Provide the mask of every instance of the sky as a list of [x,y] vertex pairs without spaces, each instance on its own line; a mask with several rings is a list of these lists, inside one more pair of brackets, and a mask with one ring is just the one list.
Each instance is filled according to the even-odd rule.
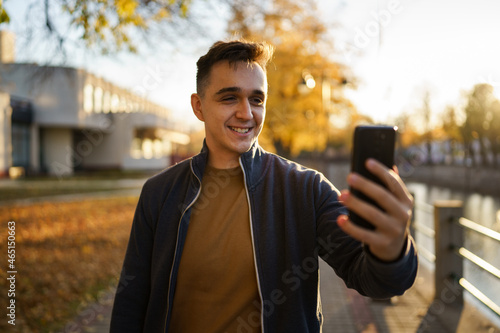
[[[329,23],[336,23],[336,28],[330,32],[338,51],[334,58],[349,67],[359,84],[357,89],[345,91],[347,95],[354,103],[360,112],[368,115],[378,122],[389,123],[402,113],[414,112],[421,106],[424,92],[430,91],[431,106],[435,113],[442,112],[447,105],[460,105],[464,91],[470,91],[476,83],[491,83],[499,93],[500,84],[500,1],[492,0],[320,0],[319,5],[323,19]],[[168,56],[150,53],[137,56],[122,55],[116,58],[84,57],[75,61],[75,65],[84,68],[121,86],[146,92],[146,97],[171,109],[175,117],[187,123],[198,122],[190,110],[190,95],[195,89],[196,61],[216,39],[225,39],[223,20],[219,19],[227,14],[222,9],[221,15],[213,22],[209,34],[210,38],[196,45],[187,42],[180,50],[170,52]],[[19,15],[26,0],[18,1],[9,0],[4,4],[12,15]]]
[[[464,92],[470,91],[476,83],[488,83],[494,86],[496,93],[499,98],[500,82],[500,2],[492,0],[434,0],[354,1],[339,1],[336,8],[332,6],[330,13],[337,12],[336,16],[344,27],[337,35],[341,57],[361,81],[359,88],[349,93],[350,98],[354,101],[360,111],[381,122],[390,121],[403,112],[412,112],[421,107],[424,91],[430,91],[431,107],[435,114],[442,112],[447,105],[460,106]],[[328,8],[324,11],[328,17]],[[355,56],[358,51],[361,55]]]

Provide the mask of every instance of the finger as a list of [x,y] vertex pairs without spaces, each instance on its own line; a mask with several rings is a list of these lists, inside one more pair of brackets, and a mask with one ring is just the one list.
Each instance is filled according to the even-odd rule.
[[362,218],[373,224],[376,229],[383,229],[387,228],[388,222],[388,215],[381,210],[375,206],[353,195],[349,191],[345,190],[341,192],[340,199],[345,206],[351,211],[355,213]]
[[340,215],[337,219],[337,223],[342,230],[347,234],[361,242],[369,247],[372,254],[382,260],[389,261],[395,260],[400,254],[403,246],[405,242],[406,236],[396,239],[389,237],[387,237],[379,232],[369,230],[358,226],[348,219],[347,215]]
[[368,159],[366,162],[367,169],[380,179],[387,187],[389,191],[395,195],[398,199],[406,201],[407,203],[412,201],[411,196],[403,181],[399,176],[397,172],[397,167],[395,167],[396,171],[390,169],[381,163],[374,159]]
[[376,233],[365,228],[359,226],[354,223],[345,215],[340,215],[337,219],[337,223],[342,230],[349,235],[355,239],[363,243],[368,244],[373,243],[375,238],[378,237]]
[[[350,174],[347,180],[351,188],[358,190],[374,200],[387,214],[395,216],[401,219],[406,219],[409,208],[411,212],[411,206],[407,203],[402,203],[391,193],[385,188],[357,174]],[[363,208],[365,201],[358,199],[354,205],[353,210],[356,209],[356,205],[360,204]],[[380,209],[370,205],[374,209],[380,210]]]
[[399,171],[397,165],[393,165],[393,168],[392,168],[397,175],[399,176]]

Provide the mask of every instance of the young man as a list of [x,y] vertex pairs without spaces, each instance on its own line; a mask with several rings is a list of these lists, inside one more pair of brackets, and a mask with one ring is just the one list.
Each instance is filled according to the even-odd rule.
[[[321,256],[349,286],[370,297],[385,298],[401,294],[412,285],[416,274],[417,260],[412,240],[407,231],[413,201],[397,173],[374,161],[369,161],[367,168],[389,185],[387,190],[355,174],[348,175],[348,183],[373,198],[384,208],[385,212],[359,200],[346,191],[341,194],[322,174],[264,151],[256,142],[264,122],[267,93],[266,65],[272,54],[272,48],[265,43],[217,42],[198,62],[197,93],[192,95],[191,102],[194,113],[205,124],[206,138],[201,153],[164,171],[148,180],[143,188],[134,218],[130,239],[114,304],[110,332],[320,332],[322,321],[318,283],[318,260]],[[372,231],[353,225],[346,216],[348,208],[372,222],[376,229]]]

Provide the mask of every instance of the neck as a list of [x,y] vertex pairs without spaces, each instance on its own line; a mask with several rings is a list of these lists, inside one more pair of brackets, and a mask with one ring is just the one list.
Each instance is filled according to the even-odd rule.
[[218,169],[229,169],[234,168],[239,166],[239,158],[229,157],[226,158],[218,156],[214,156],[214,155],[209,153],[208,160],[208,164],[212,167]]

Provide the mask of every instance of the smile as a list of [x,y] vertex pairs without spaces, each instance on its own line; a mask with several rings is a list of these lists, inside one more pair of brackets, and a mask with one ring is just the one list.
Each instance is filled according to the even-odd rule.
[[235,132],[243,134],[247,133],[252,129],[250,128],[242,128],[229,126],[230,129]]

